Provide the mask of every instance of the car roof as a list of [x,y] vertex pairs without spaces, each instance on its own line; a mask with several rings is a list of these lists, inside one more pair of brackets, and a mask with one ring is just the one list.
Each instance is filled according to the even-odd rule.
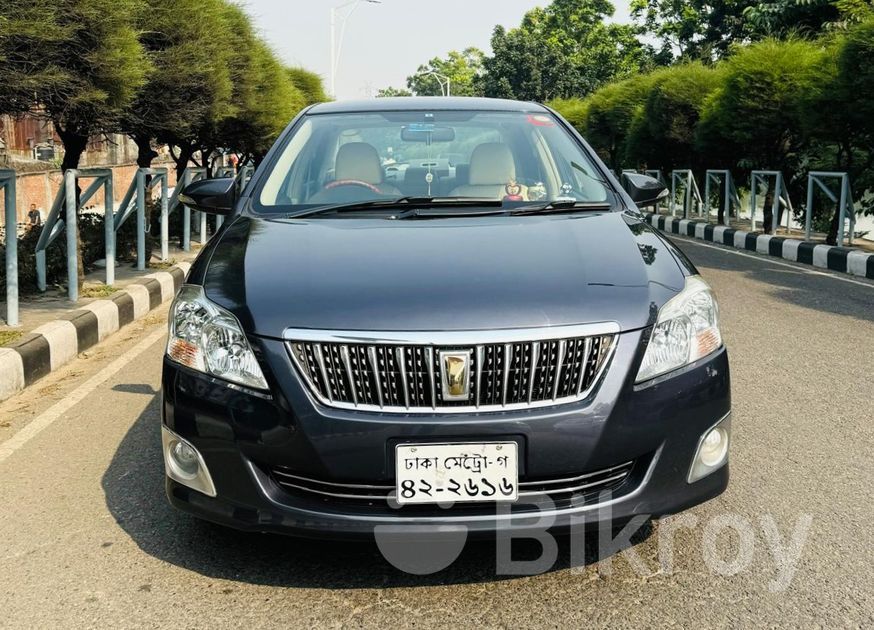
[[306,112],[312,114],[373,112],[388,111],[428,111],[451,110],[499,111],[526,112],[547,112],[544,106],[536,103],[512,100],[475,97],[387,97],[359,100],[335,101],[317,104]]

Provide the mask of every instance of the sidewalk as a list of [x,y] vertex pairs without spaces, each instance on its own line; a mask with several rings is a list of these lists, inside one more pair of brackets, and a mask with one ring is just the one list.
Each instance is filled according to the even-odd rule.
[[132,262],[117,263],[115,273],[115,284],[111,287],[105,286],[105,267],[96,268],[85,275],[84,285],[78,303],[73,303],[68,300],[66,290],[50,286],[45,293],[21,294],[20,299],[20,326],[14,327],[7,326],[5,321],[6,305],[5,299],[0,299],[0,347],[71,310],[80,309],[98,299],[110,299],[118,292],[149,274],[168,269],[178,262],[192,262],[201,248],[201,244],[192,242],[190,252],[185,252],[171,243],[168,262],[162,262],[154,254],[145,271],[138,271]]
[[740,229],[734,224],[730,227],[707,222],[705,217],[685,219],[663,214],[645,213],[645,221],[654,227],[667,233],[691,237],[727,246],[771,256],[870,279],[874,279],[874,252],[871,247],[859,248],[855,246],[861,239],[851,247],[832,246],[816,241],[804,241],[801,233],[796,239],[794,233],[786,234],[785,229],[778,230],[778,234],[771,235],[758,232],[751,232]]
[[[105,269],[99,268],[87,274],[80,299],[77,303],[69,302],[65,291],[54,288],[43,294],[22,296],[20,303],[20,320],[22,325],[18,327],[0,326],[0,400],[4,400],[75,358],[79,354],[171,299],[184,281],[185,275],[201,246],[192,244],[192,251],[187,252],[171,247],[169,261],[163,262],[153,257],[145,271],[138,271],[128,263],[116,267],[116,282],[111,288],[104,285]],[[5,315],[5,302],[0,305]]]

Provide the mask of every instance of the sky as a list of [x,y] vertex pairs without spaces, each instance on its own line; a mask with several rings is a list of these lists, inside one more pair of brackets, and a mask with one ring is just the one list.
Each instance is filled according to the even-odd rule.
[[[336,80],[336,95],[338,99],[367,98],[386,86],[405,87],[406,77],[431,58],[444,55],[451,50],[475,46],[488,51],[491,34],[496,23],[511,27],[518,25],[525,12],[534,7],[548,4],[546,0],[383,0],[380,5],[361,2],[346,24]],[[286,64],[303,66],[322,75],[329,86],[330,50],[330,8],[343,4],[345,0],[247,0],[245,4],[258,29]],[[628,23],[628,0],[614,0],[616,21]]]

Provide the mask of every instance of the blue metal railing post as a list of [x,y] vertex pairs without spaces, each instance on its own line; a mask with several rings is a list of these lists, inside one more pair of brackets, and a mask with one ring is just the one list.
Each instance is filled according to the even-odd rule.
[[73,302],[78,301],[78,244],[77,240],[78,232],[77,220],[76,177],[76,171],[72,169],[66,172],[64,176],[65,204],[65,223],[67,254],[68,299]]
[[142,169],[138,169],[136,175],[136,210],[137,214],[136,218],[137,234],[137,269],[141,271],[145,269],[146,262],[145,257],[145,237],[146,233],[145,218],[145,174]]
[[106,270],[105,283],[108,287],[114,284],[115,276],[116,242],[115,216],[112,178],[110,176],[105,183],[104,235],[105,239],[105,256]]
[[168,174],[166,169],[158,169],[156,171],[161,180],[161,257],[162,261],[167,261],[169,257],[169,212],[168,189]]
[[14,170],[2,169],[0,173],[0,187],[4,187],[5,219],[5,238],[6,292],[7,302],[6,321],[7,326],[19,326],[18,252],[17,217],[16,194],[16,176]]
[[[188,252],[190,251],[191,238],[191,209],[187,206],[183,204],[183,241],[182,245],[183,251]],[[181,190],[190,183],[191,177],[191,172],[187,169],[182,173],[182,180],[181,187],[177,181],[177,188]]]

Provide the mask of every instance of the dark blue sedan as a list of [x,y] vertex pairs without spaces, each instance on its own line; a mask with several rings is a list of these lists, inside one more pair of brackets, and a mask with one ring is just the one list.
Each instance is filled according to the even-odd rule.
[[729,368],[713,292],[682,253],[643,221],[637,206],[653,205],[666,192],[656,180],[629,174],[624,189],[587,144],[560,116],[542,105],[490,99],[404,98],[321,104],[307,109],[290,124],[241,193],[225,178],[196,182],[183,191],[183,201],[198,210],[229,216],[200,255],[172,307],[163,376],[163,441],[167,490],[172,505],[202,518],[242,529],[312,536],[366,537],[382,524],[424,532],[464,526],[470,534],[522,530],[543,515],[558,529],[579,523],[617,526],[639,515],[653,518],[682,510],[720,494],[727,487],[731,408]]

